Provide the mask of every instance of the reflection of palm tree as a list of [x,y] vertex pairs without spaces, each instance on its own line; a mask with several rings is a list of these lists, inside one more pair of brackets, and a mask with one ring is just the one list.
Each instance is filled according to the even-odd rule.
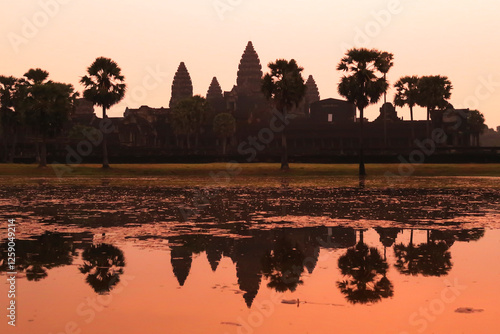
[[384,260],[386,260],[386,248],[388,247],[392,247],[397,237],[397,236],[401,231],[401,229],[397,228],[388,228],[376,227],[375,229],[377,233],[378,233],[380,237],[380,241],[384,247]]
[[[397,259],[395,265],[399,272],[405,275],[416,275],[421,274],[425,276],[438,276],[447,275],[452,266],[449,248],[454,241],[446,231],[427,231],[427,243],[415,247],[411,238],[408,246],[403,245],[402,243],[394,246],[395,255]],[[439,237],[444,238],[439,241]]]
[[269,279],[268,287],[274,289],[279,292],[295,291],[298,285],[302,284],[301,276],[304,270],[304,264],[305,256],[299,249],[288,240],[284,238],[280,238],[276,243],[275,247],[265,255],[263,262],[263,273],[265,277]]
[[[47,270],[60,266],[69,265],[72,263],[74,254],[72,242],[62,234],[58,233],[46,232],[29,240],[18,240],[16,252],[16,270],[20,272],[25,271],[28,281],[38,281],[48,276]],[[0,246],[0,272],[5,271],[9,271],[7,260],[7,253],[8,247],[6,243],[4,246]]]
[[470,241],[476,241],[484,237],[485,232],[484,228],[476,228],[472,229],[467,229],[461,230],[456,232],[456,240],[459,241],[469,242]]
[[105,294],[112,290],[120,281],[119,277],[123,272],[123,268],[125,265],[125,261],[123,253],[119,248],[109,244],[101,244],[97,245],[93,245],[82,253],[84,264],[79,268],[82,273],[87,275],[86,280],[89,285],[99,294]]
[[338,281],[337,284],[342,294],[346,295],[347,300],[352,303],[362,303],[375,302],[379,301],[383,298],[387,298],[393,296],[393,285],[386,276],[388,265],[376,248],[370,247],[360,241],[355,247],[347,250],[346,254],[340,257],[338,261],[338,265],[342,275],[351,277],[343,281]]

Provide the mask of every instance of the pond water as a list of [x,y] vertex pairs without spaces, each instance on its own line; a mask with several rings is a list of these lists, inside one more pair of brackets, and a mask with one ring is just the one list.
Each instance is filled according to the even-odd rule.
[[500,288],[500,191],[496,178],[475,188],[473,180],[465,187],[400,186],[390,188],[363,186],[341,187],[280,185],[265,187],[234,186],[206,188],[148,184],[135,185],[104,181],[98,184],[57,184],[42,181],[27,185],[6,184],[0,191],[0,237],[1,305],[8,306],[7,219],[16,219],[16,328],[7,325],[5,306],[0,329],[2,333],[245,333],[500,333]]

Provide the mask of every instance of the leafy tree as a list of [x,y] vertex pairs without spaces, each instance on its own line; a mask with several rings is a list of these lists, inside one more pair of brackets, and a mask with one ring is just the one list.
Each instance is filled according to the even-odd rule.
[[213,130],[217,137],[219,137],[222,141],[223,151],[223,155],[227,154],[226,153],[226,144],[229,137],[233,136],[236,130],[236,122],[234,117],[229,113],[221,113],[216,115],[213,122]]
[[427,108],[427,131],[429,136],[430,111],[436,109],[436,108],[443,109],[449,105],[448,99],[449,100],[451,96],[452,84],[446,76],[434,75],[436,76],[424,76],[419,79],[418,84],[417,105]]
[[187,148],[191,149],[191,143],[190,139],[193,134],[195,137],[195,147],[198,147],[198,140],[202,127],[210,112],[211,108],[206,99],[198,95],[186,98],[184,98],[175,104],[172,111],[172,119],[171,119],[174,132],[176,136],[180,135],[185,136],[186,140]]
[[392,54],[374,49],[358,48],[349,49],[338,65],[337,70],[348,73],[342,77],[338,87],[339,94],[355,105],[360,111],[359,153],[359,175],[366,175],[363,151],[363,143],[364,133],[363,129],[364,119],[364,109],[370,104],[377,103],[382,95],[387,90],[388,86],[385,76],[392,66]]
[[26,122],[32,128],[41,148],[39,167],[45,167],[47,163],[46,155],[47,153],[46,147],[47,139],[57,136],[62,130],[69,117],[70,112],[74,106],[75,100],[78,95],[74,90],[72,85],[49,81],[44,83],[38,83],[37,80],[34,84],[29,86],[27,90],[28,93],[26,103]]
[[[118,103],[124,98],[126,90],[125,77],[121,74],[121,70],[117,63],[111,59],[103,57],[99,57],[87,68],[87,75],[83,76],[80,81],[86,88],[83,95],[87,100],[92,101],[94,105],[101,106],[103,111],[103,120],[106,121],[108,117],[106,111],[112,106]],[[103,168],[109,168],[109,164],[107,146],[107,134],[103,133],[102,147],[103,157]]]
[[[262,83],[262,91],[268,100],[272,100],[277,110],[284,115],[284,119],[288,119],[288,114],[292,108],[297,107],[305,95],[306,87],[301,73],[304,69],[298,65],[294,59],[289,61],[279,58],[276,62],[267,64],[271,72],[264,76]],[[281,133],[282,143],[281,170],[289,170],[286,133],[286,123],[285,127]]]
[[471,110],[468,115],[467,122],[467,127],[470,134],[472,138],[473,143],[472,144],[476,146],[480,146],[479,138],[481,133],[482,134],[485,130],[486,126],[485,125],[485,119],[483,114],[477,110]]

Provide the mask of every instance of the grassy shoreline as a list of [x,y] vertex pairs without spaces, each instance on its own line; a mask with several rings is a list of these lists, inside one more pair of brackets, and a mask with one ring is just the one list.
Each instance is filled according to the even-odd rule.
[[[110,169],[102,169],[99,164],[63,165],[50,165],[45,168],[39,168],[33,164],[0,164],[0,178],[11,177],[42,178],[69,178],[73,177],[124,178],[157,177],[161,178],[176,177],[189,177],[193,176],[200,177],[223,173],[235,177],[251,176],[256,177],[298,177],[357,176],[358,164],[291,164],[291,169],[287,171],[281,171],[276,163],[237,164],[219,163],[208,163],[206,164],[120,164],[112,165]],[[425,176],[429,177],[450,176],[473,176],[500,177],[500,164],[429,164],[413,165],[391,164],[366,164],[368,176],[384,176],[388,172],[398,176]]]

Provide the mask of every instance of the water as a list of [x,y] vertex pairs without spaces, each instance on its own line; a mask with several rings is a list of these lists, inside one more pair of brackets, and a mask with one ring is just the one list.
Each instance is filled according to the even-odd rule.
[[[5,185],[0,191],[0,219],[16,218],[17,222],[16,268],[17,272],[17,325],[14,331],[2,320],[1,332],[26,333],[324,333],[422,333],[496,333],[500,331],[498,317],[500,242],[500,189],[495,185],[476,187],[470,179],[467,187],[400,186],[395,188],[361,187],[294,186],[286,183],[267,187],[234,186],[205,188],[108,182],[90,185],[60,184],[41,182],[23,186]],[[0,272],[7,277],[7,249],[5,239],[0,248]],[[4,280],[0,301],[7,306],[7,284]],[[6,224],[2,224],[0,234],[6,236]]]

